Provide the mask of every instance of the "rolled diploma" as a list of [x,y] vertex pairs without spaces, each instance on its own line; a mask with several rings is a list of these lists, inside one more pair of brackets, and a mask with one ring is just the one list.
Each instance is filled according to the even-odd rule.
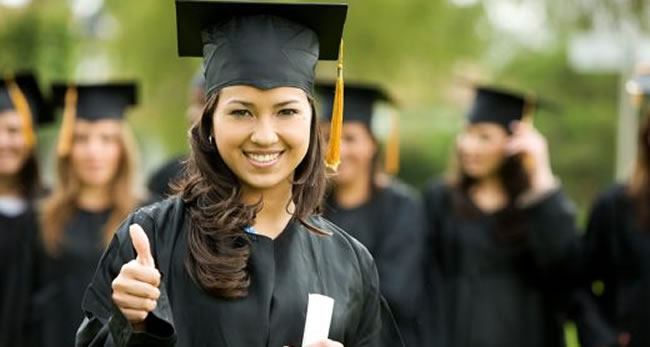
[[334,299],[320,294],[309,294],[308,303],[303,340],[303,346],[304,346],[328,339],[333,312]]

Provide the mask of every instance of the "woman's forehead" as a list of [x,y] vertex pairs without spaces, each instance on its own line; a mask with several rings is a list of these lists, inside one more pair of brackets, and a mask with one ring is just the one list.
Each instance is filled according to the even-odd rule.
[[77,119],[75,122],[75,130],[92,131],[119,131],[122,125],[122,121],[115,119],[103,119],[95,121],[90,121],[82,119]]
[[309,99],[306,92],[300,88],[290,87],[280,87],[268,89],[261,89],[256,87],[244,85],[224,87],[219,92],[219,98],[220,102],[225,103],[236,101],[244,101],[252,103],[282,103],[290,101],[303,102],[308,101]]

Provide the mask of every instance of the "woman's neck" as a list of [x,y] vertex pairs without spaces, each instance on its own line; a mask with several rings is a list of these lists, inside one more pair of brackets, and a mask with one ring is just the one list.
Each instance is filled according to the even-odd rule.
[[488,213],[496,211],[506,206],[508,202],[508,198],[501,180],[499,176],[493,175],[477,180],[468,193],[474,204],[480,209]]
[[83,186],[80,191],[79,195],[77,199],[77,203],[79,207],[85,210],[94,211],[101,211],[105,210],[109,208],[111,204],[111,195],[109,187],[89,186]]
[[9,197],[14,197],[18,198],[22,197],[22,194],[18,180],[18,178],[14,176],[0,176],[0,196]]
[[259,190],[247,187],[242,187],[242,198],[244,202],[251,205],[256,203],[262,199],[262,209],[257,213],[253,227],[256,233],[263,235],[272,239],[274,239],[281,234],[290,220],[295,209],[292,199],[292,184],[288,181],[266,190]]
[[346,184],[337,184],[334,191],[334,197],[338,206],[348,209],[357,207],[365,203],[370,199],[371,193],[371,176],[369,172],[369,173],[357,175],[353,181]]

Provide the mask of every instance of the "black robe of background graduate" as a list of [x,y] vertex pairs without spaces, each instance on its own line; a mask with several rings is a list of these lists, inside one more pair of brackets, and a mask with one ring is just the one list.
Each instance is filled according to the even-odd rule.
[[35,252],[35,241],[38,231],[37,218],[32,208],[29,207],[18,215],[9,215],[0,210],[0,279],[0,338],[0,346],[26,346],[29,326],[29,316],[31,304],[31,295],[33,267]]
[[83,318],[80,308],[84,293],[88,283],[92,280],[95,270],[94,264],[98,263],[105,248],[105,242],[102,230],[108,220],[111,211],[92,212],[78,209],[69,220],[64,229],[64,237],[66,241],[60,248],[56,256],[50,254],[41,247],[38,253],[36,268],[36,285],[38,289],[34,298],[33,317],[38,327],[38,336],[34,344],[38,346],[58,346],[65,347],[74,345],[76,331]]
[[[12,189],[20,189],[10,195],[0,195],[0,346],[20,347],[27,345],[30,326],[29,320],[33,282],[32,278],[38,228],[37,217],[34,211],[34,201],[42,191],[36,155],[36,135],[34,126],[47,124],[52,121],[52,111],[41,92],[34,75],[30,73],[22,73],[13,77],[0,80],[0,116],[5,117],[19,117],[23,127],[18,134],[22,134],[24,149],[29,154],[15,173],[8,172],[7,167],[3,168],[3,176],[8,178]],[[9,127],[1,129],[13,136]],[[5,124],[17,124],[13,121]]]
[[498,235],[499,212],[488,214],[475,210],[481,215],[474,219],[466,219],[454,207],[452,190],[447,184],[437,183],[425,193],[426,212],[430,220],[432,233],[430,243],[439,258],[431,260],[432,264],[439,264],[444,302],[444,313],[445,346],[485,347],[490,346],[508,347],[513,346],[548,347],[564,346],[563,299],[557,297],[562,291],[557,288],[558,283],[567,279],[560,274],[566,257],[562,254],[575,245],[575,235],[573,209],[562,192],[557,191],[521,211],[525,221],[520,226],[521,238],[503,239]]
[[[102,259],[97,272],[85,296],[83,309],[87,317],[77,336],[77,346],[126,346],[128,342],[159,346],[198,346],[208,342],[215,346],[300,346],[305,322],[308,295],[314,292],[336,299],[329,338],[343,343],[346,347],[375,346],[401,346],[400,338],[387,307],[381,300],[377,272],[371,256],[362,245],[332,224],[319,217],[313,217],[307,222],[333,235],[322,237],[308,230],[295,220],[291,221],[279,237],[274,240],[261,236],[249,235],[252,247],[249,262],[250,286],[248,295],[240,299],[222,299],[209,295],[191,280],[184,266],[187,250],[188,217],[182,200],[174,198],[141,209],[124,222]],[[155,263],[162,274],[161,295],[156,308],[148,317],[148,333],[134,333],[131,326],[111,300],[111,282],[119,274],[121,267],[135,257],[128,229],[135,222],[146,231],[151,244]]]
[[650,329],[648,329],[650,320],[650,232],[650,224],[643,224],[637,205],[631,198],[625,186],[618,185],[611,188],[600,196],[593,208],[589,220],[585,242],[587,266],[585,273],[589,276],[587,286],[590,287],[591,281],[601,281],[604,285],[602,295],[595,297],[601,311],[615,333],[627,336],[630,347],[650,346]]
[[384,188],[377,187],[370,200],[362,205],[352,209],[345,209],[338,206],[333,198],[327,199],[324,217],[345,230],[367,247],[377,263],[382,293],[388,302],[403,335],[407,346],[413,345],[416,340],[416,326],[421,303],[419,302],[422,285],[421,279],[422,263],[422,239],[426,232],[424,215],[421,200],[411,188],[397,181],[393,181],[390,185]]

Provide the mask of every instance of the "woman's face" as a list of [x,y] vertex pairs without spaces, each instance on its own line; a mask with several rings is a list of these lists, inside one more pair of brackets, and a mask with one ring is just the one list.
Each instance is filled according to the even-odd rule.
[[122,152],[122,125],[120,120],[106,119],[91,122],[81,119],[76,119],[73,140],[70,156],[73,170],[84,186],[104,187],[112,183],[117,175],[119,169]]
[[[337,185],[347,185],[354,181],[359,177],[366,177],[372,170],[373,160],[377,151],[377,145],[366,125],[361,122],[355,121],[343,122],[342,130],[341,153],[341,162],[336,174],[333,179]],[[329,140],[330,122],[322,122],[321,127],[323,138]]]
[[263,90],[248,86],[232,86],[221,89],[213,118],[213,134],[218,152],[228,166],[235,174],[243,185],[256,190],[270,189],[293,178],[294,171],[306,155],[309,146],[312,109],[306,93],[299,88],[283,87]]
[[23,126],[21,116],[16,112],[12,110],[0,112],[0,177],[17,175],[20,171],[29,157],[30,151],[23,135]]
[[459,163],[463,172],[470,177],[477,179],[484,178],[495,174],[499,169],[506,158],[505,150],[509,135],[502,126],[496,124],[486,123],[467,124],[467,127],[457,136],[457,148]]

